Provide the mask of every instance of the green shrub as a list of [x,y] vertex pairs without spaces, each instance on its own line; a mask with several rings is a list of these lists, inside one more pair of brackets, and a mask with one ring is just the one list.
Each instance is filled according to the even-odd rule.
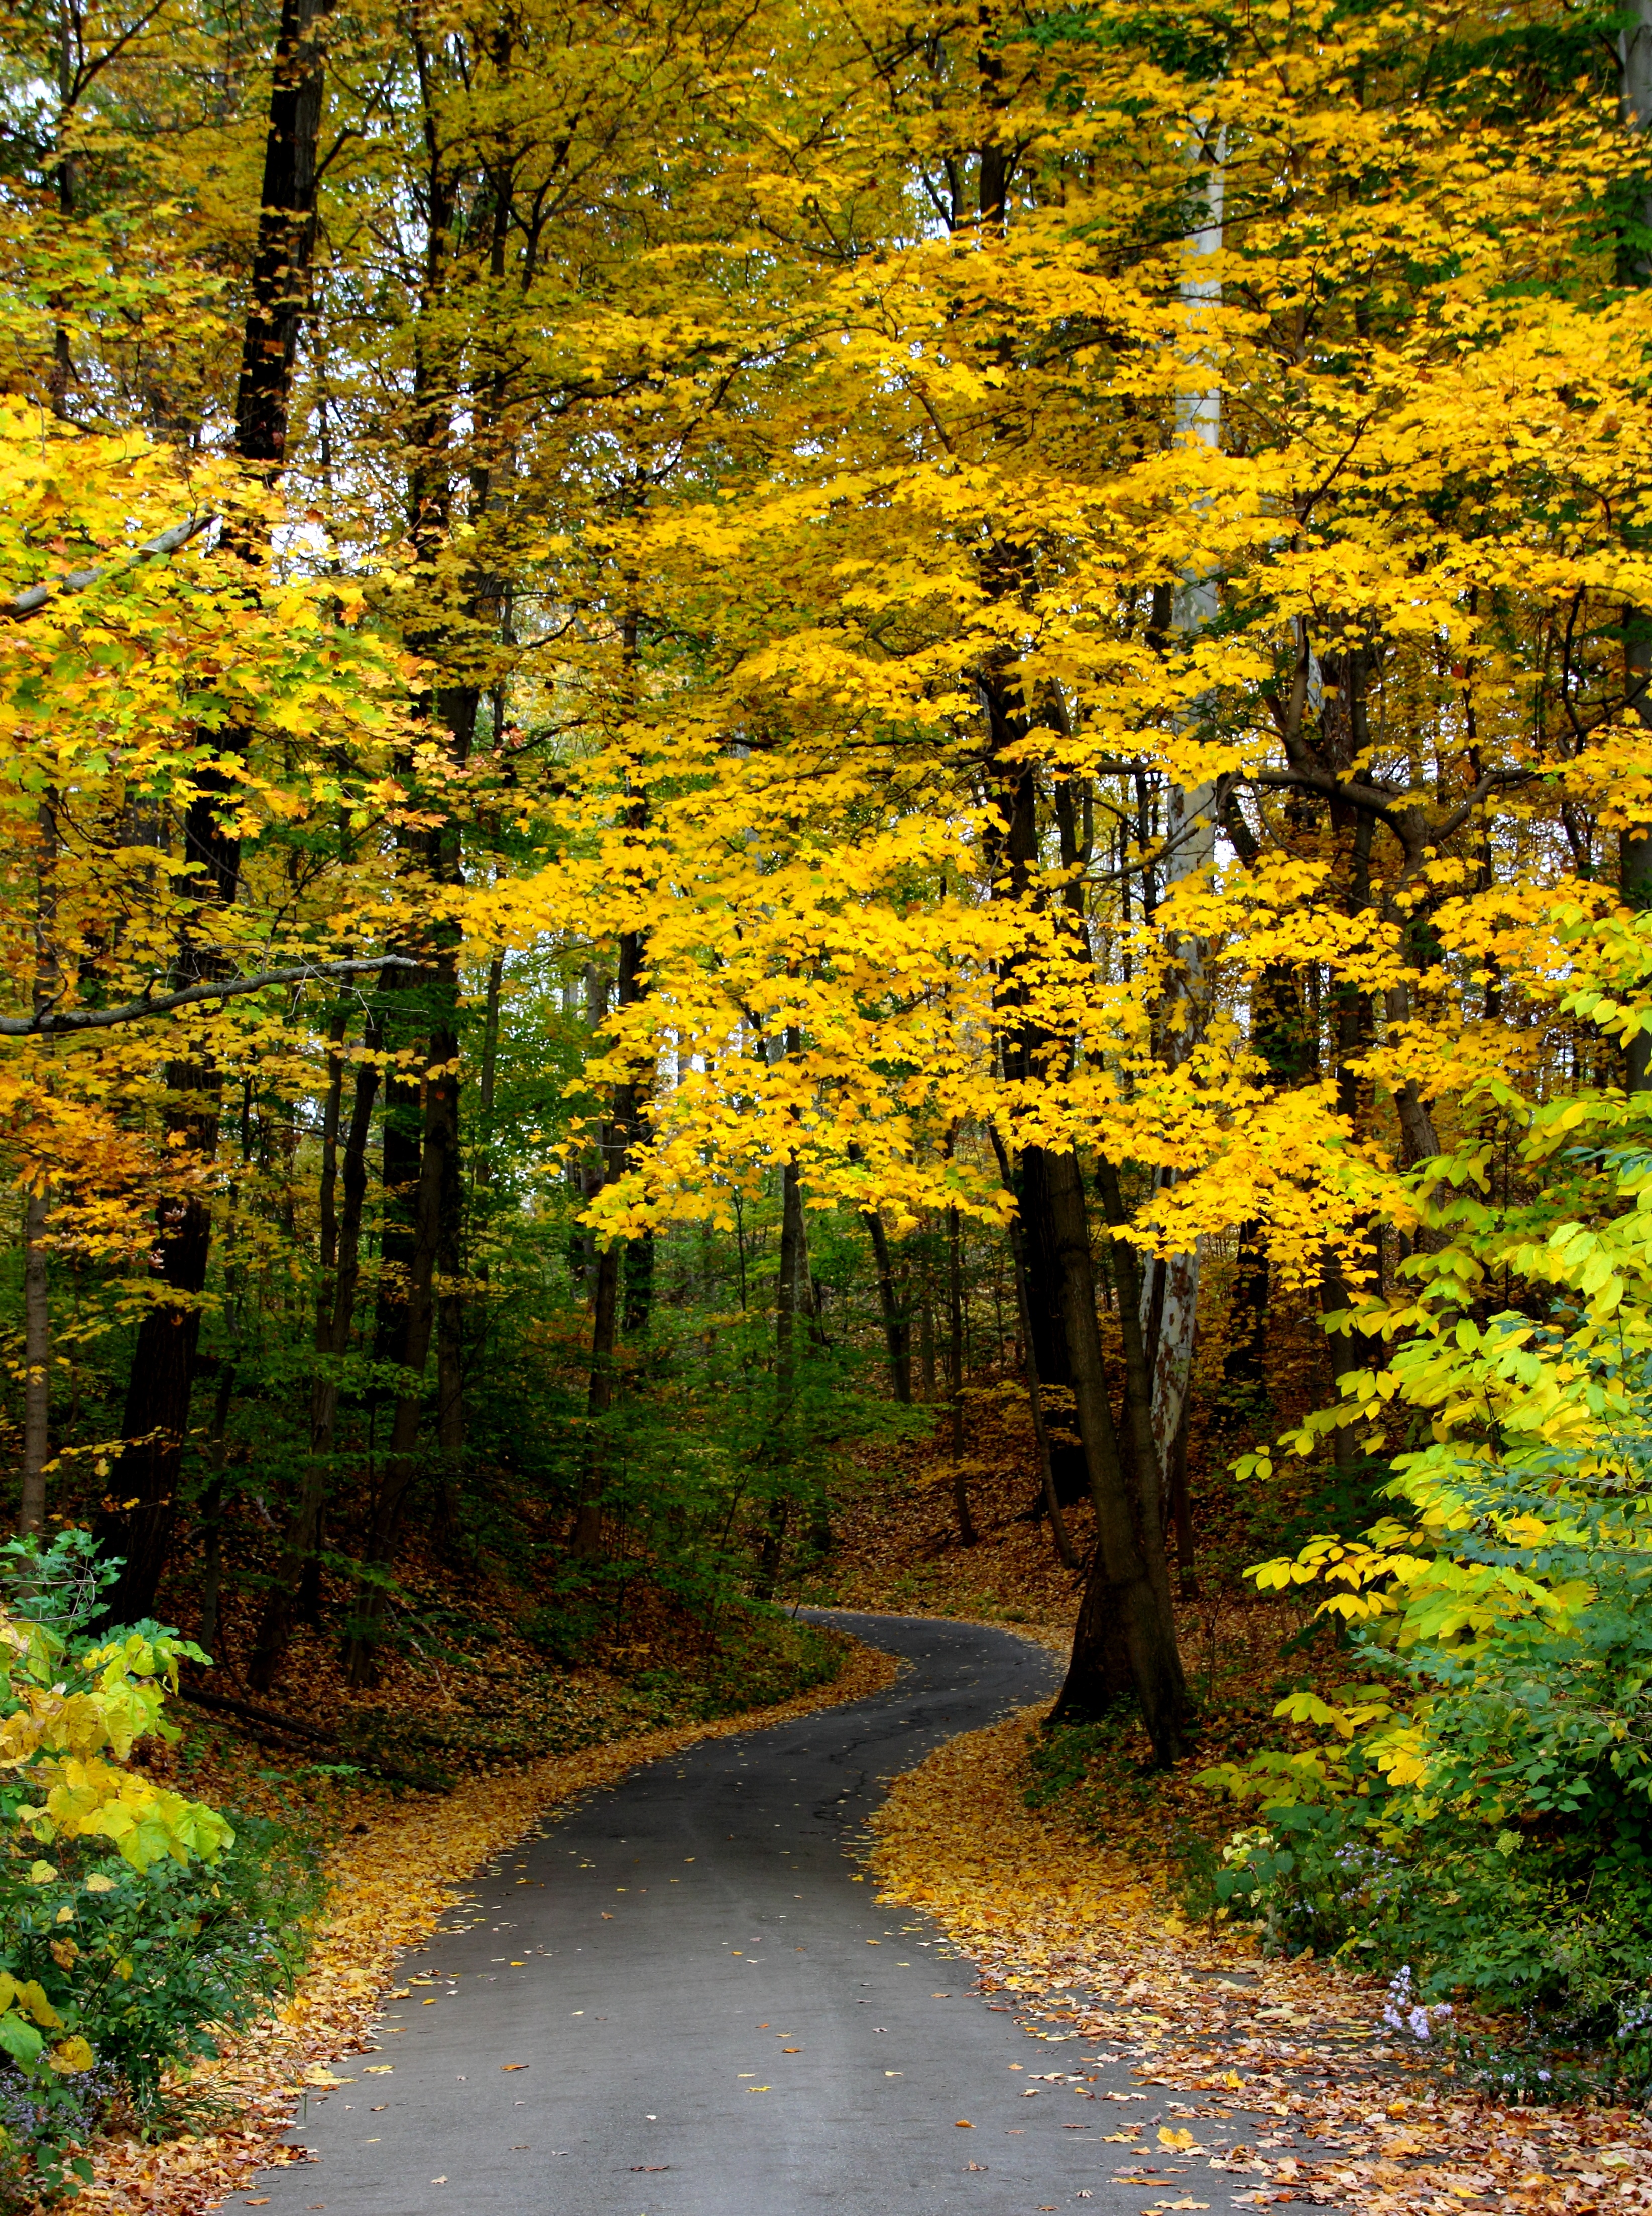
[[166,2068],[213,2049],[219,2031],[244,2021],[292,1979],[320,1881],[287,1837],[265,1824],[235,1827],[220,1813],[155,1783],[126,1758],[145,1737],[176,1738],[162,1711],[181,1658],[207,1659],[156,1624],[87,1636],[81,1627],[97,1606],[105,1575],[74,1532],[45,1549],[26,1543],[6,1549],[0,1575],[9,1586],[13,1611],[0,1610],[0,2183],[23,2201],[66,2189],[91,2176],[80,2144],[114,2099],[124,2098],[141,2126],[157,2114]]

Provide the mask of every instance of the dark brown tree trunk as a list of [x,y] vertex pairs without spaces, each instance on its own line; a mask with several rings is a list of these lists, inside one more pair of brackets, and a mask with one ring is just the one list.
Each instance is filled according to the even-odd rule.
[[23,1462],[18,1529],[21,1535],[44,1533],[46,1523],[46,1468],[50,1457],[50,1381],[51,1341],[49,1291],[46,1239],[49,1213],[49,1194],[43,1186],[28,1191],[25,1203],[24,1252],[25,1364]]
[[[1652,908],[1652,829],[1643,827],[1631,830],[1625,828],[1619,836],[1619,889],[1624,906],[1641,914]],[[1636,609],[1626,624],[1625,658],[1627,688],[1643,723],[1652,729],[1652,618]],[[1652,1031],[1643,1028],[1625,1043],[1625,1089],[1630,1095],[1652,1090]],[[1641,35],[1652,46],[1652,23],[1647,24]]]
[[[1082,1179],[1076,1155],[1051,1154],[1045,1162],[1051,1215],[1062,1271],[1063,1311],[1072,1363],[1078,1425],[1086,1450],[1097,1524],[1097,1545],[1065,1683],[1053,1714],[1058,1719],[1081,1719],[1103,1713],[1125,1692],[1133,1690],[1158,1761],[1168,1764],[1181,1751],[1187,1697],[1165,1567],[1156,1485],[1150,1488],[1138,1461],[1141,1432],[1152,1438],[1145,1362],[1137,1332],[1133,1359],[1127,1346],[1126,1430],[1137,1468],[1128,1477],[1109,1400],[1095,1302],[1095,1286]],[[1119,1283],[1120,1310],[1129,1314],[1139,1290],[1131,1280]]]
[[577,1558],[593,1558],[601,1552],[603,1474],[607,1459],[601,1425],[613,1407],[619,1314],[624,1253],[623,1242],[613,1239],[598,1257],[593,1301],[588,1413],[592,1426],[582,1495],[577,1505],[570,1545],[571,1554]]
[[876,1207],[861,1211],[871,1239],[893,1394],[897,1402],[906,1406],[912,1401],[912,1388],[909,1327],[895,1277],[888,1238],[879,1211]]
[[[409,1381],[396,1400],[390,1440],[367,1535],[364,1560],[372,1568],[382,1568],[391,1562],[403,1511],[416,1471],[416,1450],[423,1399],[417,1387],[425,1372],[435,1319],[435,1285],[441,1234],[442,1181],[447,1167],[441,1127],[446,1119],[447,1104],[430,1105],[437,1086],[427,1078],[424,1139],[416,1201],[414,1246],[408,1273],[404,1330],[399,1363]],[[354,1621],[345,1653],[349,1684],[360,1687],[373,1683],[376,1673],[376,1649],[386,1604],[384,1586],[368,1579],[357,1588]]]
[[[601,1549],[603,1482],[607,1456],[603,1422],[615,1400],[617,1350],[626,1258],[625,1242],[614,1240],[598,1258],[594,1290],[588,1413],[592,1426],[570,1545],[575,1557],[594,1557]],[[630,1149],[640,1136],[641,1105],[636,1086],[628,1080],[615,1085],[605,1148],[604,1183],[616,1179],[624,1173]],[[617,1005],[622,1008],[632,1005],[640,994],[644,946],[640,933],[623,933],[620,939],[616,987]]]
[[964,1460],[964,1318],[960,1219],[958,1209],[947,1210],[948,1288],[948,1376],[952,1476],[952,1486],[960,1544],[972,1547],[979,1536],[971,1516]]
[[197,1642],[210,1653],[219,1643],[223,1581],[223,1532],[228,1451],[227,1428],[236,1377],[236,1362],[227,1356],[221,1360],[208,1437],[209,1480],[201,1498],[200,1522],[203,1536],[203,1567]]
[[[1032,1147],[1021,1154],[1020,1192],[1023,1227],[1023,1260],[1027,1276],[1027,1324],[1048,1425],[1052,1403],[1064,1411],[1071,1401],[1072,1376],[1062,1309],[1061,1277],[1048,1204],[1045,1150]],[[1070,1422],[1059,1425],[1050,1442],[1052,1480],[1058,1504],[1065,1508],[1089,1498],[1089,1478],[1083,1446]]]
[[782,1174],[782,1213],[776,1312],[776,1387],[773,1461],[777,1485],[769,1502],[760,1553],[756,1589],[760,1598],[771,1598],[779,1582],[791,1509],[788,1490],[796,1392],[796,1327],[806,1252],[800,1177],[795,1162],[787,1162]]
[[[256,1690],[268,1690],[285,1658],[295,1620],[305,1613],[305,1581],[313,1583],[316,1556],[333,1480],[333,1458],[341,1386],[340,1364],[348,1349],[360,1277],[360,1239],[367,1181],[367,1152],[379,1077],[377,1064],[368,1060],[359,1065],[342,1164],[342,1210],[336,1227],[331,1221],[342,1068],[336,1058],[328,1099],[322,1179],[322,1266],[315,1333],[318,1364],[311,1394],[310,1456],[300,1494],[290,1517],[248,1671],[249,1684]],[[373,1022],[363,1043],[370,1054],[379,1050],[382,1030]]]
[[[1028,1385],[1029,1405],[1040,1467],[1042,1505],[1050,1519],[1058,1555],[1064,1567],[1076,1569],[1080,1564],[1066,1526],[1056,1480],[1032,1328],[1025,1234],[1019,1210],[1009,1222],[1009,1235]],[[996,1129],[991,1136],[1003,1185],[1012,1193],[1014,1189],[1008,1152]]]
[[[192,1371],[212,1238],[210,1215],[204,1200],[192,1191],[162,1205],[158,1265],[151,1274],[167,1290],[139,1326],[123,1422],[124,1448],[95,1530],[102,1552],[122,1559],[121,1576],[108,1597],[107,1619],[125,1622],[151,1614],[170,1551],[189,1410]],[[258,231],[236,408],[236,452],[274,478],[285,461],[293,362],[313,250],[317,147],[324,89],[322,55],[315,34],[320,0],[283,0],[269,108]],[[224,809],[239,801],[237,781],[208,764],[197,772],[184,825],[184,856],[206,914],[234,902],[239,886],[239,843],[224,821]],[[179,971],[186,979],[213,975],[220,957],[199,939],[200,916],[180,951]],[[217,1114],[194,1112],[174,1126],[190,1130],[197,1159],[209,1162],[216,1150]],[[175,1065],[167,1073],[171,1093],[216,1095],[214,1074],[195,1065]],[[221,733],[221,753],[243,751],[246,732]]]

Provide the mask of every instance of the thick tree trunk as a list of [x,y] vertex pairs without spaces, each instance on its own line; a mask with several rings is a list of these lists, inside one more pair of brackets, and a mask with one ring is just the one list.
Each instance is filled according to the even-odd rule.
[[[1187,1698],[1164,1563],[1156,1487],[1149,1492],[1139,1466],[1130,1483],[1109,1400],[1095,1302],[1095,1287],[1082,1180],[1076,1155],[1051,1154],[1045,1165],[1052,1219],[1062,1269],[1063,1313],[1073,1366],[1075,1400],[1088,1462],[1097,1524],[1097,1546],[1066,1680],[1054,1713],[1057,1719],[1081,1718],[1102,1713],[1126,1691],[1133,1690],[1158,1761],[1168,1764],[1180,1753]],[[1127,1351],[1126,1425],[1137,1458],[1143,1434],[1150,1440],[1150,1407],[1143,1404],[1146,1367],[1137,1333],[1133,1358]],[[1120,1283],[1120,1308],[1127,1317],[1135,1285]]]

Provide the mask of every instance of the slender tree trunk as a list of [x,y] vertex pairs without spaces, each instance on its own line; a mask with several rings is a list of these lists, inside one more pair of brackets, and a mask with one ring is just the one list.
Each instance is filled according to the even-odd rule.
[[[290,1643],[294,1622],[305,1611],[305,1589],[312,1574],[333,1478],[333,1457],[341,1386],[340,1364],[348,1350],[359,1285],[361,1229],[367,1185],[367,1151],[379,1080],[377,1063],[364,1060],[358,1068],[342,1165],[342,1210],[336,1227],[331,1220],[342,1088],[342,1064],[336,1056],[324,1131],[322,1188],[323,1264],[315,1329],[317,1365],[311,1392],[309,1456],[299,1499],[288,1522],[248,1670],[248,1683],[258,1691],[274,1684]],[[364,1045],[376,1051],[382,1032],[371,1023]]]
[[948,1375],[951,1415],[950,1425],[953,1499],[961,1545],[976,1545],[978,1536],[971,1511],[964,1461],[964,1313],[961,1256],[961,1227],[959,1210],[951,1207],[947,1213],[948,1289]]
[[[1634,0],[1619,34],[1622,112],[1625,124],[1632,131],[1644,135],[1652,121],[1652,0]],[[1624,612],[1626,692],[1643,724],[1652,729],[1652,612],[1633,609]],[[1652,825],[1625,828],[1619,836],[1619,889],[1625,906],[1639,913],[1652,908]],[[1643,1030],[1626,1043],[1624,1086],[1631,1095],[1652,1089],[1652,1031]],[[1652,274],[1643,252],[1627,274],[1644,286]],[[1652,194],[1645,194],[1637,212],[1643,227],[1652,219]]]
[[[595,1277],[588,1410],[592,1430],[570,1545],[575,1557],[594,1557],[601,1549],[603,1480],[607,1454],[602,1421],[615,1403],[617,1350],[626,1258],[625,1242],[613,1240],[598,1258]],[[605,1148],[604,1184],[622,1176],[630,1150],[640,1132],[640,1105],[636,1086],[627,1080],[615,1085]],[[644,948],[641,934],[628,932],[620,937],[615,999],[620,1009],[632,1005],[639,995]]]
[[[102,1553],[123,1560],[120,1579],[108,1597],[106,1620],[131,1621],[152,1613],[176,1522],[176,1495],[188,1425],[192,1372],[211,1245],[211,1216],[200,1194],[191,1190],[162,1203],[154,1280],[163,1290],[139,1325],[123,1419],[123,1450],[95,1530]],[[274,480],[284,465],[298,329],[307,295],[315,231],[317,145],[324,93],[323,58],[316,34],[321,0],[283,0],[268,115],[257,239],[236,406],[236,452]],[[239,844],[225,816],[241,798],[238,782],[210,763],[197,770],[184,826],[184,859],[206,906],[233,904],[239,882]],[[176,1114],[171,1128],[189,1134],[188,1154],[207,1164],[217,1150],[217,1113],[184,1107]],[[167,1071],[170,1093],[216,1100],[216,1074],[199,1064],[177,1064]],[[203,978],[218,970],[220,956],[193,935],[180,948],[179,974]],[[243,752],[249,734],[232,730],[219,735],[221,754]]]
[[600,1426],[614,1403],[614,1374],[624,1247],[621,1241],[613,1239],[598,1257],[593,1304],[588,1413],[593,1428],[582,1496],[578,1504],[570,1546],[576,1558],[592,1558],[601,1552],[602,1510],[601,1485],[606,1460],[605,1442]]
[[51,1339],[48,1277],[46,1239],[49,1213],[49,1191],[43,1185],[28,1191],[25,1203],[24,1246],[25,1367],[23,1464],[18,1529],[22,1535],[44,1533],[46,1523],[46,1467],[50,1459],[50,1383]]
[[201,1598],[197,1641],[209,1654],[219,1641],[223,1582],[223,1529],[228,1448],[227,1425],[234,1392],[237,1363],[227,1355],[221,1362],[208,1437],[209,1480],[201,1499],[201,1525],[204,1541]]
[[[1619,891],[1624,906],[1641,914],[1652,909],[1652,828],[1625,828],[1619,834]],[[1652,615],[1636,610],[1626,625],[1625,659],[1627,686],[1643,725],[1652,729]],[[1625,1043],[1625,1090],[1632,1095],[1652,1089],[1652,1031],[1643,1029]],[[1649,51],[1649,76],[1652,81],[1652,0],[1647,0],[1640,40]]]
[[[1059,1558],[1066,1568],[1078,1568],[1080,1560],[1068,1532],[1057,1487],[1050,1441],[1045,1418],[1043,1395],[1033,1333],[1025,1235],[1018,1203],[1017,1213],[1010,1219],[1009,1230],[1015,1286],[1028,1384],[1029,1405],[1040,1467],[1044,1509],[1049,1517]],[[1014,1191],[1008,1154],[996,1129],[990,1134],[1005,1190]]]
[[806,1244],[799,1173],[795,1161],[787,1161],[782,1173],[782,1215],[776,1315],[776,1394],[773,1459],[777,1481],[768,1507],[760,1553],[757,1590],[760,1598],[771,1598],[779,1583],[790,1515],[789,1484],[797,1384],[796,1324],[800,1305],[800,1283],[805,1266]]
[[[406,1325],[400,1365],[411,1382],[423,1379],[435,1320],[434,1292],[441,1225],[441,1182],[445,1167],[442,1147],[431,1144],[428,1113],[416,1209],[416,1238],[409,1276]],[[416,1448],[422,1408],[422,1393],[410,1388],[399,1393],[367,1537],[366,1562],[377,1569],[391,1562],[404,1507],[416,1471]],[[385,1589],[375,1581],[364,1580],[357,1591],[354,1622],[345,1654],[349,1684],[358,1687],[373,1684],[376,1672],[376,1647],[385,1607]]]
[[897,1402],[908,1406],[912,1400],[911,1367],[908,1327],[895,1277],[888,1238],[879,1210],[875,1207],[861,1211],[871,1240],[893,1393]]

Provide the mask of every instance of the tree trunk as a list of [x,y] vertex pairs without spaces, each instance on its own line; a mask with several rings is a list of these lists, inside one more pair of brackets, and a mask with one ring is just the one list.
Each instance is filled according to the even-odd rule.
[[[1072,1373],[1062,1310],[1061,1271],[1051,1218],[1046,1178],[1047,1154],[1039,1148],[1027,1148],[1021,1153],[1020,1195],[1023,1227],[1023,1260],[1027,1277],[1028,1330],[1047,1421],[1051,1400],[1065,1406],[1072,1396]],[[1083,1445],[1069,1424],[1050,1440],[1051,1474],[1057,1502],[1063,1509],[1089,1498],[1089,1478]]]
[[[381,1480],[368,1531],[365,1559],[375,1569],[391,1562],[404,1506],[416,1470],[416,1452],[423,1400],[416,1386],[425,1371],[435,1322],[434,1290],[441,1225],[441,1182],[446,1165],[441,1142],[431,1143],[430,1084],[427,1083],[427,1124],[416,1201],[414,1251],[410,1271],[401,1366],[410,1382],[398,1396]],[[357,1688],[373,1684],[376,1671],[375,1650],[385,1606],[385,1589],[375,1581],[364,1581],[357,1589],[354,1623],[345,1650],[348,1682]]]
[[799,1173],[795,1161],[787,1161],[782,1174],[782,1214],[776,1313],[776,1391],[773,1460],[777,1486],[770,1499],[760,1554],[756,1589],[760,1598],[771,1599],[779,1582],[792,1504],[786,1489],[790,1471],[796,1394],[796,1324],[800,1304],[800,1282],[805,1268],[806,1244]]
[[42,1185],[29,1191],[26,1198],[24,1228],[25,1370],[23,1464],[18,1529],[21,1535],[43,1534],[46,1523],[46,1467],[50,1458],[50,1382],[51,1338],[47,1259],[45,1242],[49,1215],[49,1192]]
[[[324,90],[322,56],[315,37],[320,0],[283,0],[269,108],[257,238],[236,406],[236,451],[274,479],[285,460],[293,370],[314,242],[317,145]],[[151,1308],[139,1330],[123,1420],[124,1448],[111,1481],[110,1496],[94,1528],[102,1552],[124,1562],[120,1579],[108,1597],[106,1620],[130,1621],[151,1612],[176,1523],[176,1492],[189,1416],[191,1376],[210,1251],[211,1220],[203,1199],[192,1191],[161,1207],[158,1278],[170,1297]],[[239,844],[223,818],[240,800],[239,784],[209,763],[196,771],[184,826],[184,859],[206,902],[231,906],[238,892]],[[209,1162],[216,1150],[217,1116],[184,1111],[173,1126],[190,1131],[197,1159]],[[168,1068],[168,1088],[175,1094],[216,1091],[212,1071],[189,1063]],[[206,976],[219,958],[192,933],[180,949],[179,969],[185,976]],[[231,730],[219,735],[221,753],[243,750],[248,734]]]
[[[1652,908],[1652,828],[1625,828],[1619,834],[1619,891],[1624,906],[1642,914]],[[1643,725],[1652,729],[1652,616],[1634,610],[1626,626],[1625,648],[1626,685]],[[1652,1031],[1643,1028],[1625,1043],[1625,1091],[1633,1095],[1652,1090]],[[1649,91],[1652,91],[1652,0],[1643,0],[1637,50],[1645,50]]]
[[602,1506],[602,1474],[607,1458],[601,1425],[614,1403],[616,1343],[624,1246],[619,1240],[611,1240],[598,1258],[593,1304],[588,1410],[592,1429],[583,1488],[570,1543],[570,1552],[576,1558],[592,1558],[601,1551]]
[[[1025,1234],[1017,1202],[1017,1213],[1009,1220],[1009,1235],[1028,1385],[1029,1405],[1040,1467],[1043,1505],[1051,1521],[1058,1555],[1064,1567],[1076,1568],[1080,1562],[1068,1531],[1057,1487],[1050,1441],[1045,1418],[1042,1388],[1032,1327]],[[996,1129],[990,1133],[1002,1183],[1008,1191],[1014,1191],[1008,1154]]]
[[219,1644],[223,1584],[223,1516],[227,1457],[227,1427],[236,1376],[236,1362],[226,1357],[222,1360],[208,1437],[210,1478],[202,1497],[203,1566],[200,1608],[197,1635],[198,1643],[209,1653]]
[[[303,1604],[305,1580],[311,1577],[332,1481],[336,1417],[341,1389],[340,1365],[349,1347],[360,1275],[360,1232],[367,1185],[367,1150],[379,1079],[377,1065],[366,1060],[358,1067],[349,1126],[342,1161],[342,1210],[335,1234],[330,1237],[331,1194],[341,1099],[342,1068],[336,1067],[326,1111],[332,1140],[324,1134],[322,1272],[315,1330],[317,1368],[311,1392],[310,1452],[300,1494],[287,1525],[248,1671],[248,1682],[256,1690],[268,1690],[278,1673]],[[380,1025],[371,1022],[364,1045],[374,1052],[383,1037]]]
[[952,1492],[961,1545],[976,1545],[978,1536],[971,1511],[966,1478],[963,1465],[964,1436],[964,1321],[959,1212],[955,1207],[947,1210],[949,1346],[948,1351],[948,1376],[951,1407],[951,1450],[952,1466]]
[[[1126,1690],[1133,1690],[1158,1761],[1170,1763],[1180,1753],[1187,1696],[1168,1592],[1156,1493],[1143,1499],[1143,1472],[1128,1482],[1109,1400],[1095,1303],[1095,1287],[1082,1179],[1075,1154],[1050,1154],[1045,1164],[1052,1220],[1062,1271],[1063,1313],[1073,1366],[1075,1401],[1088,1462],[1097,1524],[1097,1545],[1065,1683],[1053,1714],[1058,1718],[1082,1718],[1105,1712]],[[1143,1403],[1146,1365],[1138,1338],[1127,1328],[1126,1428],[1138,1456],[1143,1433],[1150,1440],[1150,1408]],[[1128,1318],[1134,1283],[1119,1283],[1120,1310]]]
[[909,1328],[895,1279],[888,1237],[878,1209],[872,1207],[860,1211],[871,1240],[893,1394],[897,1402],[909,1406],[913,1399]]

